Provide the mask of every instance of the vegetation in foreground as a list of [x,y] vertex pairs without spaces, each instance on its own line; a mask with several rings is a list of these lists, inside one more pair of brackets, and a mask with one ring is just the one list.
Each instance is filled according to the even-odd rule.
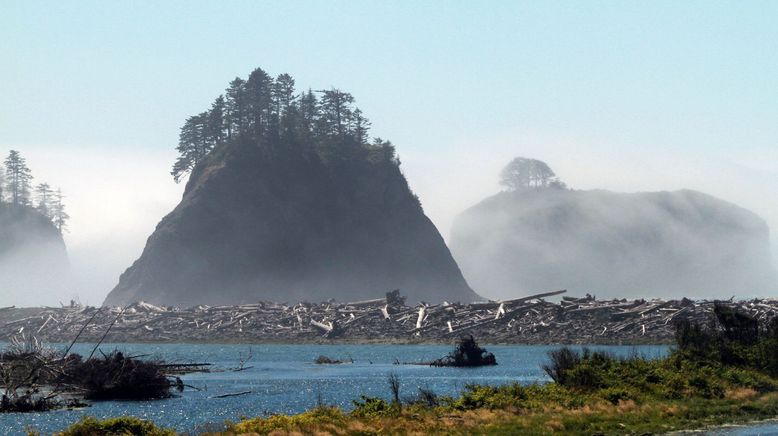
[[665,358],[653,360],[638,355],[622,358],[603,352],[562,348],[550,353],[549,363],[543,368],[553,381],[544,385],[468,386],[458,398],[436,396],[432,391],[420,390],[415,397],[401,400],[398,378],[393,374],[388,378],[393,400],[363,396],[354,403],[354,410],[348,413],[336,408],[323,406],[294,416],[281,415],[249,419],[229,425],[228,430],[214,435],[264,434],[377,434],[545,434],[559,432],[567,434],[640,434],[699,428],[731,423],[778,417],[778,321],[762,323],[723,304],[716,304],[715,315],[708,326],[683,322],[677,325],[677,348]]
[[171,430],[158,427],[153,422],[133,417],[125,417],[111,418],[103,420],[98,420],[92,417],[85,417],[60,434],[62,436],[112,436],[116,435],[127,436],[133,435],[154,436],[175,436],[175,432]]

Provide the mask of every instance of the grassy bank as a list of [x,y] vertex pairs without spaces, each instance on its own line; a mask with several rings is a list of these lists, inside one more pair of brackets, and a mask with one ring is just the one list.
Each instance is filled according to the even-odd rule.
[[[602,352],[576,351],[563,347],[550,353],[548,364],[543,368],[553,381],[544,385],[469,386],[457,397],[439,397],[429,391],[410,392],[413,398],[407,398],[396,391],[392,391],[392,401],[367,397],[354,401],[354,409],[348,413],[335,408],[322,407],[297,415],[247,419],[241,422],[229,424],[226,429],[212,435],[265,434],[271,433],[322,434],[544,434],[562,432],[569,434],[629,434],[658,433],[767,419],[778,416],[778,321],[763,324],[724,305],[718,305],[709,325],[678,324],[676,336],[677,348],[665,358],[653,360],[638,356],[621,358]],[[80,422],[64,435],[109,434],[100,430],[101,421]],[[128,434],[164,434],[163,430],[153,428],[154,432]],[[390,386],[397,386],[396,378],[390,377]]]
[[[401,408],[386,404],[384,411],[374,404],[368,405],[368,414],[358,409],[349,414],[335,408],[322,407],[297,415],[279,415],[266,418],[254,418],[230,425],[228,430],[210,435],[219,436],[250,434],[325,434],[348,435],[381,434],[584,434],[633,434],[656,433],[687,429],[697,429],[725,424],[742,423],[778,416],[778,393],[761,394],[751,389],[736,389],[726,392],[722,398],[706,398],[620,400],[615,404],[596,395],[577,396],[575,392],[551,386],[527,388],[526,393],[535,396],[535,401],[517,400],[517,390],[512,386],[491,391],[471,405],[455,407],[449,406],[427,407],[408,404]],[[172,431],[154,427],[151,423],[139,424],[135,418],[129,418],[126,425],[122,425],[123,420],[101,421],[90,419],[73,426],[62,434],[68,436],[128,434],[149,435],[174,435]],[[485,395],[476,390],[462,396],[469,401]],[[486,401],[477,407],[481,399]]]
[[459,398],[436,398],[426,391],[404,405],[374,398],[362,398],[351,413],[346,414],[336,409],[320,408],[300,415],[250,419],[233,425],[221,435],[280,432],[351,434],[378,433],[457,434],[545,434],[559,432],[570,434],[606,433],[611,434],[658,432],[701,428],[729,423],[738,423],[778,416],[778,380],[756,370],[689,361],[680,351],[662,360],[647,360],[640,357],[621,359],[602,353],[576,353],[566,350],[557,353],[548,368],[557,381],[543,385],[468,386]]

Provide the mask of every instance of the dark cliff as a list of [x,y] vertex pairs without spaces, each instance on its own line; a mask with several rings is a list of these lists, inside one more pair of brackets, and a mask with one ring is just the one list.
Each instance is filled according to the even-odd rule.
[[463,212],[456,220],[452,232],[451,249],[470,283],[489,297],[517,296],[541,290],[566,289],[577,295],[588,291],[600,297],[729,297],[733,295],[752,295],[775,289],[775,276],[771,261],[768,226],[761,218],[747,210],[705,194],[689,190],[629,194],[604,191],[582,191],[542,189],[500,193]]
[[302,147],[259,147],[249,141],[232,141],[218,146],[193,171],[180,204],[158,224],[139,259],[122,275],[118,284],[105,300],[106,305],[118,305],[139,300],[165,305],[188,306],[199,304],[233,304],[263,300],[284,301],[321,301],[332,298],[342,301],[382,297],[386,291],[398,288],[413,301],[470,301],[478,298],[467,284],[436,228],[423,212],[394,159],[380,158],[380,150],[361,149],[346,156],[322,157],[321,153]]

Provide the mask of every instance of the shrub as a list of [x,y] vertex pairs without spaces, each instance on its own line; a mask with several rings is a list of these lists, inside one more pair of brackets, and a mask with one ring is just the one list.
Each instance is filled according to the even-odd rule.
[[774,377],[778,376],[778,318],[774,318],[766,323],[761,323],[754,317],[724,303],[716,302],[714,306],[714,316],[711,320],[711,325],[707,326],[685,320],[676,323],[676,340],[679,352],[685,359],[708,365],[719,365],[751,368],[765,373]]
[[[594,389],[608,386],[608,378],[612,376],[611,372],[626,367],[629,361],[617,358],[611,354],[597,351],[592,352],[585,347],[580,353],[566,347],[549,352],[550,363],[542,366],[545,372],[557,383],[564,386],[585,389]],[[635,357],[636,361],[643,359]]]
[[452,405],[454,408],[462,410],[471,410],[492,405],[499,388],[491,386],[484,386],[472,384],[466,386],[460,397]]
[[340,424],[345,421],[345,416],[341,413],[339,409],[332,407],[318,407],[307,412],[296,415],[274,415],[263,418],[261,417],[249,419],[230,426],[229,431],[233,433],[240,434],[252,433],[267,434],[275,431],[290,432],[299,432],[307,434],[315,433],[318,428],[327,426]]
[[599,395],[604,399],[615,405],[619,404],[620,401],[624,401],[634,399],[635,395],[629,389],[622,387],[612,387],[610,388],[604,389],[599,392]]
[[580,364],[581,359],[579,354],[568,347],[564,347],[559,349],[553,350],[548,353],[550,360],[550,364],[544,364],[541,366],[544,371],[553,381],[559,384],[563,385],[567,382],[566,372]]
[[[449,406],[461,410],[469,410],[481,408],[487,408],[492,409],[510,407],[518,407],[522,406],[523,402],[531,398],[535,399],[546,400],[540,395],[529,395],[528,392],[529,387],[525,387],[517,383],[501,386],[485,386],[473,384],[466,385],[464,390],[458,399],[449,402]],[[541,394],[539,390],[536,394]]]
[[393,404],[400,406],[399,405],[401,404],[400,399],[400,380],[396,373],[390,372],[388,376],[388,382],[392,396],[393,400]]
[[418,387],[418,393],[416,399],[412,400],[411,403],[425,406],[430,408],[438,406],[439,402],[437,394],[431,389]]
[[59,434],[61,436],[114,436],[118,435],[123,436],[175,436],[175,431],[158,427],[152,422],[133,417],[121,417],[98,420],[93,417],[85,417]]
[[352,402],[355,407],[351,414],[356,417],[367,418],[378,417],[385,416],[394,410],[386,400],[379,398],[360,395],[361,401],[357,400],[352,400]]
[[757,319],[732,307],[730,307],[720,302],[714,302],[714,313],[718,322],[722,329],[724,338],[731,342],[746,345],[753,345],[759,340],[759,324]]
[[567,375],[566,386],[584,389],[596,389],[606,387],[606,375],[597,367],[593,365],[588,361],[584,361],[578,366],[567,371]]

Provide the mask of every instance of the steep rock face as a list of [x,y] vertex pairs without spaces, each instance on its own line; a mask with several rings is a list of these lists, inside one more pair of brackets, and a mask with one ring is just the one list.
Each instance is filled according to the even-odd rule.
[[47,217],[32,208],[4,204],[0,204],[0,299],[4,305],[31,305],[40,304],[42,294],[48,295],[65,292],[70,278],[69,263],[64,242],[60,233]]
[[316,153],[265,149],[248,144],[228,143],[216,148],[192,174],[180,204],[158,224],[139,259],[120,278],[119,283],[107,297],[105,305],[117,305],[139,300],[165,305],[188,306],[199,304],[235,304],[262,300],[281,301],[320,301],[332,298],[342,301],[381,297],[387,291],[398,288],[413,301],[473,300],[478,298],[465,281],[437,229],[425,215],[397,165],[368,159],[349,159],[325,162]]
[[451,249],[470,283],[490,298],[516,296],[539,290],[566,289],[577,294],[591,292],[600,297],[729,297],[733,295],[752,295],[775,289],[775,276],[771,262],[768,227],[762,219],[747,210],[705,194],[689,190],[628,194],[603,191],[578,191],[546,189],[499,193],[463,212],[456,220],[452,232]]

